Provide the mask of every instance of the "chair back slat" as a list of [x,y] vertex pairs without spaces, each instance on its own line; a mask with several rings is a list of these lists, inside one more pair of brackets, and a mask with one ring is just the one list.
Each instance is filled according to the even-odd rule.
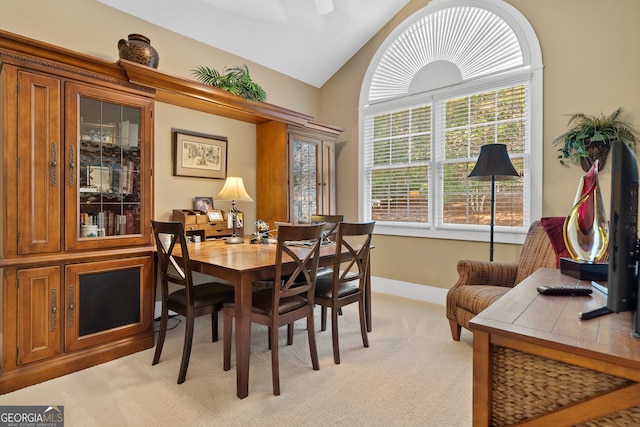
[[[173,221],[167,222],[151,221],[156,243],[157,253],[159,260],[163,291],[168,293],[168,283],[172,283],[186,288],[187,300],[191,301],[193,297],[192,292],[193,283],[188,250],[183,224],[180,222]],[[174,255],[176,247],[180,247],[180,257],[178,260]]]
[[317,224],[324,223],[323,236],[323,240],[327,241],[334,240],[336,235],[339,223],[344,220],[344,215],[321,215],[315,214],[311,216],[311,224]]
[[[323,224],[315,225],[281,225],[278,229],[278,238],[276,252],[276,267],[274,284],[279,284],[273,293],[273,302],[272,309],[276,311],[281,299],[302,294],[306,297],[313,298],[323,228]],[[283,262],[287,262],[285,255],[295,262],[295,268],[293,272],[283,272]]]
[[[337,289],[340,283],[344,283],[358,280],[360,289],[363,290],[366,283],[365,279],[367,274],[370,256],[370,251],[372,235],[375,225],[375,221],[363,223],[357,223],[341,222],[339,226],[336,241],[336,257],[334,263],[334,284],[336,291],[333,295],[337,295]],[[349,255],[349,259],[345,262],[341,262],[340,257],[346,251]]]

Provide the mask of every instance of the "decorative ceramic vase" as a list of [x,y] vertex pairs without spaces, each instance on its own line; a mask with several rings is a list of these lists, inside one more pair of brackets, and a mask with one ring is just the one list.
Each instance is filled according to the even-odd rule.
[[588,262],[595,262],[601,260],[606,253],[608,246],[608,224],[599,188],[598,175],[599,160],[595,160],[589,171],[581,178],[573,207],[564,221],[563,236],[567,250],[573,259]]
[[81,237],[83,238],[94,237],[98,237],[98,226],[96,225],[82,225],[81,228]]
[[128,40],[120,39],[118,43],[119,55],[120,58],[145,65],[154,68],[158,68],[159,56],[156,50],[150,44],[150,39],[145,36],[138,34],[129,34]]

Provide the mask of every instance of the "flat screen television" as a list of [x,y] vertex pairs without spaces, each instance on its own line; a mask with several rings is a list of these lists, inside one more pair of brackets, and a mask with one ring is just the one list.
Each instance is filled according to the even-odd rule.
[[606,306],[587,313],[581,313],[580,318],[584,320],[613,312],[634,311],[634,322],[633,335],[639,337],[640,329],[638,311],[638,290],[639,286],[638,269],[639,258],[637,225],[638,217],[638,165],[635,155],[630,147],[622,141],[614,141],[611,145],[611,196],[609,221],[609,245],[608,274],[606,291],[607,295],[607,302]]

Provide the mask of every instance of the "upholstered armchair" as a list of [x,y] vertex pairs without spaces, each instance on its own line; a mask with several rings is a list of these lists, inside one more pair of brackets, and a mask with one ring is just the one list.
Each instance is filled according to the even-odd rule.
[[470,329],[469,321],[487,307],[539,268],[559,268],[559,258],[568,256],[562,237],[562,227],[565,217],[552,217],[533,222],[531,225],[522,248],[518,263],[506,263],[472,260],[460,260],[457,265],[459,276],[457,283],[448,291],[446,303],[446,314],[449,319],[452,337],[456,341],[460,340],[461,326]]

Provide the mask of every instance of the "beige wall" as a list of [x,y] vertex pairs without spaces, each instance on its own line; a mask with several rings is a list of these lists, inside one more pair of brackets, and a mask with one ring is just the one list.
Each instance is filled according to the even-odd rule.
[[[12,32],[113,61],[117,60],[117,41],[130,33],[146,34],[160,54],[159,70],[190,78],[190,70],[201,64],[216,68],[247,63],[254,79],[266,89],[270,103],[315,116],[319,121],[344,128],[337,149],[337,209],[351,221],[357,218],[358,101],[362,80],[371,59],[387,35],[409,15],[428,4],[428,0],[413,0],[320,90],[273,71],[129,16],[92,0],[3,0],[0,16],[0,29]],[[544,81],[544,141],[539,141],[537,149],[544,150],[544,178],[543,216],[566,215],[571,204],[581,172],[578,167],[560,167],[550,141],[565,130],[567,114],[581,111],[589,114],[608,113],[621,105],[627,110],[630,121],[640,124],[640,60],[636,52],[640,52],[640,28],[637,24],[640,8],[638,0],[507,0],[529,19],[540,40],[545,68]],[[165,219],[174,207],[189,207],[192,197],[216,194],[224,183],[220,180],[171,177],[171,127],[229,137],[229,174],[243,176],[250,195],[255,196],[255,128],[248,124],[157,103],[156,107],[155,198],[155,218]],[[463,258],[488,259],[488,243],[376,236],[373,257],[373,274],[381,277],[447,288],[456,281],[456,260]],[[495,251],[495,261],[516,261],[519,254],[519,246],[498,244]],[[246,212],[249,227],[255,218],[255,205],[248,203],[239,207]],[[601,175],[604,197],[608,198],[608,166]]]
[[[589,114],[610,113],[620,106],[624,107],[631,122],[640,125],[640,52],[640,27],[636,24],[640,13],[640,2],[633,0],[602,1],[598,0],[507,0],[528,19],[538,36],[542,51],[544,67],[544,90],[543,141],[534,141],[534,149],[543,151],[543,216],[565,216],[572,204],[582,170],[577,166],[563,167],[558,163],[556,150],[551,141],[566,130],[567,114],[582,112]],[[413,0],[322,88],[321,120],[347,129],[340,138],[337,163],[338,179],[337,207],[348,218],[357,218],[358,105],[361,85],[369,63],[388,34],[411,14],[429,4],[428,0]],[[488,259],[488,243],[380,236],[375,236],[376,250],[372,252],[372,275],[381,277],[447,288],[457,279],[456,263],[461,258]],[[517,261],[520,245],[496,244],[494,256],[496,261]],[[600,175],[603,198],[609,199],[610,168],[608,164]]]

